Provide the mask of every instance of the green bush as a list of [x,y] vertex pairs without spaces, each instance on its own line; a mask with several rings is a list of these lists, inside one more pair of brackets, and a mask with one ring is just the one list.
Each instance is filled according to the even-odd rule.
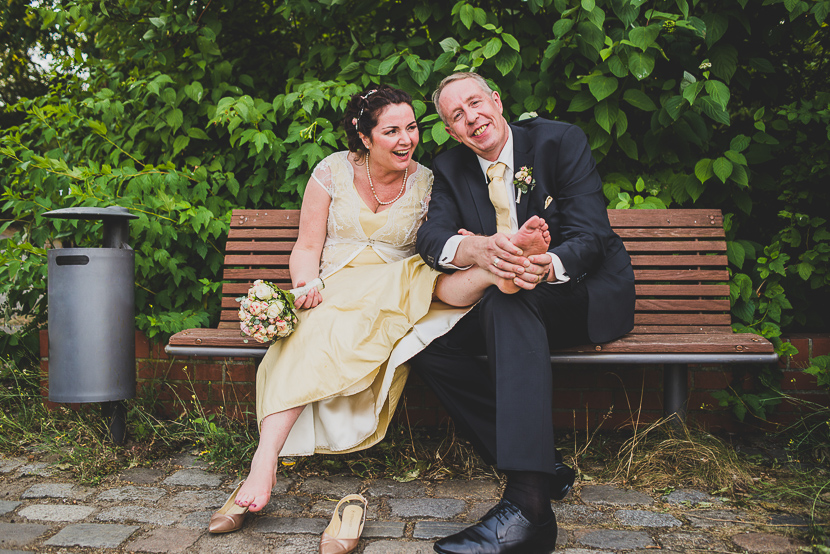
[[345,147],[339,121],[348,97],[371,83],[385,82],[412,93],[423,137],[416,155],[423,163],[453,144],[428,102],[430,94],[442,77],[456,70],[477,70],[502,91],[509,120],[528,112],[577,123],[586,131],[603,175],[611,208],[720,207],[726,214],[735,330],[758,332],[772,339],[782,354],[792,350],[778,339],[783,328],[827,328],[827,316],[816,307],[827,297],[830,241],[826,220],[830,124],[828,104],[826,0],[656,0],[550,0],[458,2],[451,6],[424,0],[289,0],[273,4],[213,0],[203,3],[74,0],[27,8],[29,25],[46,37],[62,36],[71,48],[48,77],[47,93],[3,107],[22,122],[0,130],[3,230],[14,234],[0,245],[0,290],[16,310],[42,320],[45,309],[45,246],[98,244],[99,224],[43,220],[42,212],[62,207],[124,205],[140,217],[130,225],[136,256],[137,326],[150,336],[165,335],[190,326],[216,323],[222,251],[231,209],[238,207],[298,207],[310,169],[328,153]]

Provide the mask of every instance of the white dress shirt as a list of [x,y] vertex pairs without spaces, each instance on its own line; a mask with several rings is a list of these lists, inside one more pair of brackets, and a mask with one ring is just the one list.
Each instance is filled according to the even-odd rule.
[[[512,131],[508,126],[508,139],[496,160],[492,162],[477,156],[483,174],[487,176],[487,170],[493,165],[500,162],[505,165],[504,179],[509,207],[511,233],[518,232],[516,201],[516,188],[513,183],[515,171],[513,149],[513,136]],[[452,262],[456,254],[459,245],[465,237],[460,234],[449,238],[442,250],[438,265],[450,269],[467,269],[472,266],[461,267],[455,266]],[[563,283],[570,280],[561,261],[555,254],[549,252],[553,266],[555,280],[550,283]]]

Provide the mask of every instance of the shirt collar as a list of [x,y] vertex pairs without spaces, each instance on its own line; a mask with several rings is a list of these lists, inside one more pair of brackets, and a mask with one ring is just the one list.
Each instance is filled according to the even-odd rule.
[[487,160],[477,155],[477,158],[483,173],[486,177],[488,168],[495,163],[502,162],[507,166],[506,172],[510,172],[512,174],[514,167],[514,160],[513,137],[512,130],[508,124],[508,138],[497,160],[493,162]]

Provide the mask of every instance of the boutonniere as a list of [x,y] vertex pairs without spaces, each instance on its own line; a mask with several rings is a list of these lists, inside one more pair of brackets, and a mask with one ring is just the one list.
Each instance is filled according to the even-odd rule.
[[523,166],[519,171],[515,173],[514,185],[517,187],[517,194],[516,203],[519,204],[522,193],[526,193],[536,185],[536,181],[533,177],[533,168],[531,167]]

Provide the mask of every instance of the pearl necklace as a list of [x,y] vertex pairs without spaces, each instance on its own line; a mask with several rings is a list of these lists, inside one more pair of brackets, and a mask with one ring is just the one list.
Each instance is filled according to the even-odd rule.
[[398,200],[403,194],[405,190],[406,181],[408,172],[408,167],[405,169],[404,174],[402,185],[400,190],[397,196],[393,200],[384,202],[379,199],[374,189],[371,175],[369,165],[369,154],[367,151],[366,158],[366,164],[368,181],[370,186],[370,189],[374,198],[378,203],[380,205],[387,205],[392,204]]

